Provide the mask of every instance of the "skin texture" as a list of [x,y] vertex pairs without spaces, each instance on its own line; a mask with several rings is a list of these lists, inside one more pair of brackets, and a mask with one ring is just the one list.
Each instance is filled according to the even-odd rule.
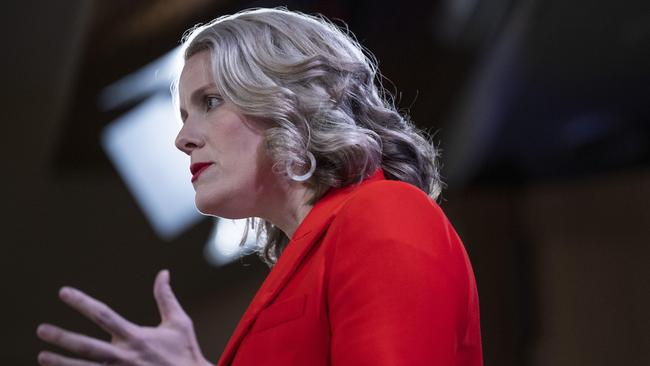
[[191,157],[191,163],[204,162],[213,163],[193,183],[196,193],[195,200],[197,208],[203,213],[232,218],[242,218],[247,212],[256,211],[256,202],[264,200],[263,193],[273,185],[274,176],[271,171],[271,165],[263,151],[263,140],[265,122],[245,117],[232,102],[225,100],[220,96],[213,81],[209,56],[206,51],[189,58],[181,75],[179,95],[183,126],[176,139],[176,147]]
[[103,303],[76,289],[65,287],[60,290],[59,296],[62,301],[85,316],[111,335],[111,342],[93,338],[63,329],[50,324],[41,324],[37,329],[37,335],[42,340],[67,350],[80,357],[67,357],[45,350],[38,355],[38,361],[40,365],[65,366],[127,365],[198,365],[203,366],[211,364],[203,357],[195,336],[192,322],[178,302],[169,284],[169,272],[164,270],[157,275],[154,286],[154,295],[161,317],[161,323],[156,327],[147,327],[135,325],[122,317]]
[[273,172],[273,164],[264,151],[263,132],[273,124],[269,121],[245,116],[232,102],[219,95],[214,80],[209,53],[205,51],[192,56],[187,60],[180,78],[179,97],[183,126],[176,139],[176,147],[191,157],[191,163],[207,162],[212,163],[193,183],[196,193],[195,200],[197,208],[204,214],[234,219],[249,217],[262,217],[274,223],[290,237],[311,207],[306,204],[309,193],[307,187]]
[[[180,78],[179,94],[183,126],[176,139],[176,146],[191,157],[192,163],[207,162],[212,163],[193,183],[196,193],[196,206],[204,214],[229,218],[262,217],[274,223],[290,237],[312,207],[306,204],[309,197],[308,187],[273,172],[272,165],[263,149],[263,133],[271,122],[247,117],[231,102],[217,94],[208,52],[201,52],[187,60]],[[37,329],[37,336],[44,341],[64,349],[77,356],[71,358],[46,350],[38,355],[39,364],[54,366],[93,366],[97,365],[152,366],[198,366],[211,365],[201,353],[190,318],[184,311],[171,290],[168,271],[160,271],[155,281],[154,293],[162,321],[158,327],[139,326],[126,320],[103,303],[74,288],[64,287],[59,292],[60,299],[95,323],[112,336],[110,342],[93,338],[49,324],[41,324]]]

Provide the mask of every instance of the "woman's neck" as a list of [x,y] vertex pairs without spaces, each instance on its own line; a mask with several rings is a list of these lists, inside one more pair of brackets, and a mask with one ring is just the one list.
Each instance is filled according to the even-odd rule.
[[273,195],[273,202],[270,203],[268,212],[262,218],[272,223],[282,231],[283,231],[288,238],[292,238],[297,228],[307,215],[313,206],[307,203],[313,194],[310,189],[305,185],[301,183],[291,181],[278,185],[278,194]]

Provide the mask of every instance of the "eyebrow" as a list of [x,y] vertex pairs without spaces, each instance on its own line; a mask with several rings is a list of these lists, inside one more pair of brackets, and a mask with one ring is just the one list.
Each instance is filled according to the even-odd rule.
[[[216,84],[212,83],[210,83],[198,88],[191,93],[189,101],[190,101],[190,104],[198,104],[198,102],[200,102],[201,97],[205,94],[207,90],[216,88]],[[181,118],[183,122],[186,120],[188,114],[186,110],[181,107],[180,112]]]

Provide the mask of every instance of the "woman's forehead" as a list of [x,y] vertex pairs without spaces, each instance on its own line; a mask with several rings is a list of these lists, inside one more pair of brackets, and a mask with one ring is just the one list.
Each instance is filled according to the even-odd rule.
[[186,60],[179,80],[179,91],[181,94],[186,93],[192,93],[194,90],[215,85],[209,52],[206,51],[195,54]]

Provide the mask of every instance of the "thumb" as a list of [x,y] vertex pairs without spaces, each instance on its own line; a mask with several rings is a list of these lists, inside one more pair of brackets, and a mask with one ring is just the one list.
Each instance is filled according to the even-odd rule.
[[168,270],[161,270],[158,274],[155,280],[154,287],[154,295],[159,311],[163,323],[186,316],[186,314],[179,303],[170,286],[170,275]]

